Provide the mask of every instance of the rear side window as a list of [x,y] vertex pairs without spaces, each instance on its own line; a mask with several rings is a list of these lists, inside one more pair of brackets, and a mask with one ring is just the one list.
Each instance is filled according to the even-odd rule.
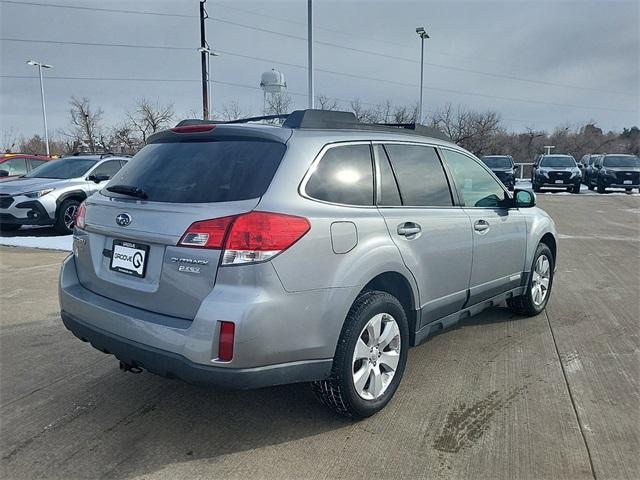
[[[209,203],[245,200],[260,197],[265,193],[285,152],[285,145],[277,142],[249,139],[247,140],[226,140],[207,142],[160,143],[147,145],[112,178],[110,185],[124,185],[138,187],[146,193],[149,201],[176,203]],[[121,196],[103,189],[102,194],[109,196]]]
[[107,161],[97,166],[91,173],[91,175],[104,175],[110,178],[114,175],[121,169],[121,163],[117,160],[110,160],[112,161]]
[[305,187],[305,193],[315,199],[335,203],[350,205],[363,205],[368,206],[373,205],[373,177],[371,153],[369,145],[363,144],[359,145],[345,145],[333,147],[327,150],[316,166]]
[[403,205],[410,206],[449,206],[453,205],[450,189],[442,166],[434,148],[425,146],[392,144],[384,146],[387,152],[398,183]]

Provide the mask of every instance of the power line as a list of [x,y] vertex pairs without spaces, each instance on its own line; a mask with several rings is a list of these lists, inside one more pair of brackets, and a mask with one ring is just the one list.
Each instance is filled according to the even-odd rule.
[[[442,92],[509,101],[540,104],[544,105],[565,107],[587,109],[613,111],[625,113],[637,113],[633,110],[628,110],[605,107],[586,106],[542,101],[521,99],[509,97],[505,97],[464,91],[434,87],[424,87],[425,89]],[[92,77],[77,77],[47,76],[47,79],[72,80],[113,81],[132,81],[155,82],[190,82],[199,80],[187,79],[170,79],[148,78]],[[316,70],[318,71],[352,77],[360,80],[364,79],[406,87],[416,88],[417,85],[378,79],[371,77],[366,77],[325,70]],[[251,86],[240,84],[213,80],[213,83],[217,83],[238,86],[247,88],[260,89],[260,87]],[[13,75],[0,75],[0,78],[37,78],[31,76]],[[289,94],[306,96],[306,94],[288,91]]]
[[[105,43],[39,40],[11,38],[0,38],[2,41],[35,43],[86,46],[107,47],[133,48],[188,51],[194,49],[189,47],[182,47],[151,45],[139,45],[120,43]],[[508,79],[540,84],[569,88],[578,88],[603,92],[621,95],[636,96],[631,94],[587,87],[576,87],[537,80],[531,80],[483,72],[460,67],[444,66],[433,63],[425,62],[425,65],[465,72],[494,76]],[[296,68],[307,69],[306,65],[299,64],[241,54],[236,52],[221,50],[216,50],[227,55],[259,61],[269,62]],[[368,77],[360,76],[355,78],[363,78],[368,80],[405,86],[418,87],[416,85]],[[318,68],[316,71],[342,76],[353,77],[353,75],[341,72]],[[349,47],[341,47],[340,45],[328,43],[329,45],[365,53],[369,53],[368,51]],[[413,60],[390,56],[392,58],[400,59],[413,62]],[[600,109],[605,107],[578,107],[581,108],[591,108]],[[435,89],[432,87],[423,87],[427,89]],[[522,98],[520,101],[529,101]],[[328,42],[315,42],[323,44]],[[576,105],[565,105],[574,107]],[[494,97],[505,99],[504,97]]]
[[[501,74],[431,62],[425,62],[425,65],[450,70],[530,83],[562,88],[567,88],[601,92],[611,94],[638,97],[638,94],[608,90],[599,88],[565,84]],[[195,15],[175,14],[118,9],[113,9],[94,7],[88,7],[32,2],[21,2],[13,0],[0,0],[0,3],[51,7],[98,11],[116,13],[146,14],[151,15],[186,18],[199,18]],[[418,60],[399,56],[386,54],[375,51],[346,46],[326,41],[315,41],[314,43],[344,50],[415,64],[419,64]],[[307,41],[306,37],[286,33],[223,19],[209,17],[207,20],[276,35],[298,40]],[[222,7],[249,13],[249,11],[232,7]],[[270,15],[254,14],[268,18],[277,18]],[[324,29],[336,33],[343,33],[336,30]],[[181,48],[165,47],[176,50]],[[109,46],[104,43],[97,46]],[[7,40],[20,41],[13,39],[3,39]],[[141,48],[155,48],[149,46]],[[282,20],[297,23],[291,20]]]

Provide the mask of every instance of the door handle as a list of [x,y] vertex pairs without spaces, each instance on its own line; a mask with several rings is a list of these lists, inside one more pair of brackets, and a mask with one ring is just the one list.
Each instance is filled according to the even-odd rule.
[[397,230],[398,235],[408,237],[416,235],[421,232],[421,226],[415,223],[411,222],[406,222],[403,224],[398,225]]
[[474,222],[474,230],[479,233],[485,233],[489,230],[490,226],[489,222],[485,220],[478,220]]

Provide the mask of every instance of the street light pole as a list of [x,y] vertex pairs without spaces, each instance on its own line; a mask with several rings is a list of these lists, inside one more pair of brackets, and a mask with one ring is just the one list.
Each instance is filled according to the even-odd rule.
[[421,39],[421,49],[420,72],[420,81],[419,100],[417,120],[417,124],[422,124],[423,100],[423,89],[424,67],[423,69],[424,61],[424,40],[430,38],[423,26],[416,28],[416,32]]
[[314,80],[313,46],[313,15],[312,0],[308,0],[308,108],[313,109],[315,105]]
[[39,71],[39,75],[41,95],[43,118],[44,133],[46,150],[46,154],[50,156],[50,151],[49,142],[47,122],[46,115],[46,106],[45,101],[42,68],[49,69],[54,67],[52,65],[44,64],[40,62],[32,60],[28,60],[26,63],[31,66],[37,66]]

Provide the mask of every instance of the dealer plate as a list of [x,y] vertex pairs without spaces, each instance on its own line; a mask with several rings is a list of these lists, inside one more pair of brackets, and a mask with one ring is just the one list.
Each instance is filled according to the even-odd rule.
[[149,250],[149,246],[120,240],[114,240],[113,245],[110,269],[121,273],[141,278],[144,278],[146,271],[147,258]]

